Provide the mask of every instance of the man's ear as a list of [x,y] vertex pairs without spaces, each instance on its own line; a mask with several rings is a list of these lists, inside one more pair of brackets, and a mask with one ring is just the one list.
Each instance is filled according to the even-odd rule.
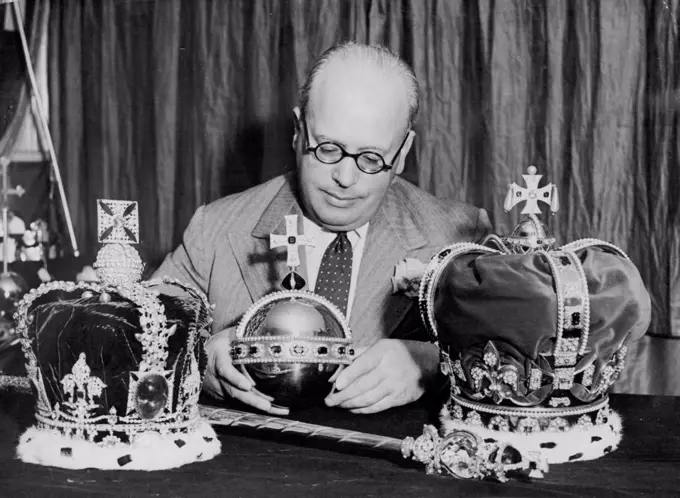
[[415,130],[410,130],[403,147],[399,155],[398,162],[395,172],[395,176],[399,175],[403,172],[405,165],[406,158],[410,150],[414,140],[415,136]]
[[294,132],[292,144],[293,150],[297,150],[296,146],[298,139],[302,132],[302,128],[301,113],[300,108],[296,106],[293,110],[294,118]]

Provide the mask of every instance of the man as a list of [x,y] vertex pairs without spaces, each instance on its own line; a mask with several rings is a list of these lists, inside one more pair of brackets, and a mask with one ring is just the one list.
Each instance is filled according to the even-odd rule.
[[207,293],[210,301],[216,305],[213,336],[207,341],[208,365],[203,389],[219,399],[227,395],[272,414],[288,414],[286,409],[273,405],[231,364],[228,345],[240,318],[252,303],[276,289],[287,271],[284,251],[274,255],[268,246],[270,233],[285,233],[284,214],[299,214],[300,228],[314,239],[316,246],[302,251],[302,271],[309,288],[320,294],[335,282],[325,273],[326,255],[348,250],[351,269],[345,269],[349,292],[340,301],[349,318],[357,353],[356,360],[336,377],[334,392],[326,398],[326,405],[346,408],[355,413],[371,413],[417,400],[436,376],[438,365],[438,349],[431,343],[410,339],[419,327],[417,308],[409,297],[393,294],[390,280],[396,264],[408,256],[426,262],[447,243],[478,240],[489,230],[486,212],[461,203],[445,203],[399,178],[415,136],[412,128],[418,111],[418,90],[415,76],[408,66],[384,48],[350,43],[331,48],[313,65],[302,91],[300,108],[294,108],[295,130],[292,143],[296,152],[297,170],[238,194],[232,195],[198,209],[184,235],[183,242],[164,262],[155,275],[170,275],[193,282]]

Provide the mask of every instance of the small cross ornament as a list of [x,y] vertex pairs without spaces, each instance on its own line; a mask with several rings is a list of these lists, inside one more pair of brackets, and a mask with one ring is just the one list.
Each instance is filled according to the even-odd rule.
[[286,246],[287,250],[287,265],[293,272],[300,264],[299,247],[307,245],[313,246],[312,239],[305,235],[298,235],[297,230],[297,215],[285,215],[286,229],[286,235],[271,234],[270,239],[270,248]]
[[521,202],[527,202],[520,214],[541,214],[538,202],[540,201],[550,205],[551,212],[554,213],[558,211],[559,207],[559,203],[556,185],[550,183],[543,187],[538,186],[542,175],[536,175],[537,170],[535,166],[530,166],[527,170],[528,174],[522,175],[528,187],[524,188],[519,186],[515,182],[511,183],[504,204],[504,209],[507,213],[516,205]]
[[97,202],[98,210],[98,239],[99,243],[118,243],[135,244],[139,243],[139,218],[138,203],[134,201],[106,200],[99,199]]
[[297,233],[297,215],[285,215],[286,231],[286,235],[270,234],[270,249],[285,246],[287,251],[287,265],[291,272],[285,277],[282,285],[289,290],[296,289],[301,289],[305,284],[304,280],[295,270],[300,264],[299,248],[306,245],[313,246],[313,243],[310,237]]

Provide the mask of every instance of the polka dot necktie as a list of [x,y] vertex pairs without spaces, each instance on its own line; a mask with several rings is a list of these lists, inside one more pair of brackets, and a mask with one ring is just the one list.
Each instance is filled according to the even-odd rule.
[[329,245],[322,258],[315,286],[315,293],[327,299],[337,306],[346,315],[348,302],[351,278],[353,253],[351,244],[347,236],[347,232],[338,232],[337,236]]

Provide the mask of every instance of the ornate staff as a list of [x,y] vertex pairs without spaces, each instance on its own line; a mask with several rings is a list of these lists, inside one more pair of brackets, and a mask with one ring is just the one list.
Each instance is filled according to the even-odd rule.
[[390,452],[400,452],[405,459],[409,458],[425,465],[427,474],[443,474],[463,479],[488,479],[504,482],[510,477],[515,476],[542,477],[548,468],[547,463],[538,452],[523,456],[513,447],[484,442],[480,437],[468,431],[453,431],[442,439],[433,425],[425,425],[422,435],[416,438],[408,437],[401,439],[329,427],[308,423],[228,409],[199,405],[201,416],[212,425],[251,430],[258,433],[271,434],[291,434],[304,439],[327,441],[345,446]]
[[[479,436],[465,430],[453,431],[442,438],[433,425],[425,425],[422,436],[401,439],[335,428],[276,417],[211,406],[199,405],[200,415],[212,425],[253,431],[259,434],[287,434],[309,440],[325,441],[340,445],[389,453],[398,452],[405,458],[424,464],[427,474],[442,474],[464,479],[507,481],[509,477],[528,477],[541,478],[548,469],[547,462],[540,453],[522,454],[512,446],[484,442]],[[27,393],[31,392],[30,383],[27,377],[0,375],[0,391],[6,389]]]

